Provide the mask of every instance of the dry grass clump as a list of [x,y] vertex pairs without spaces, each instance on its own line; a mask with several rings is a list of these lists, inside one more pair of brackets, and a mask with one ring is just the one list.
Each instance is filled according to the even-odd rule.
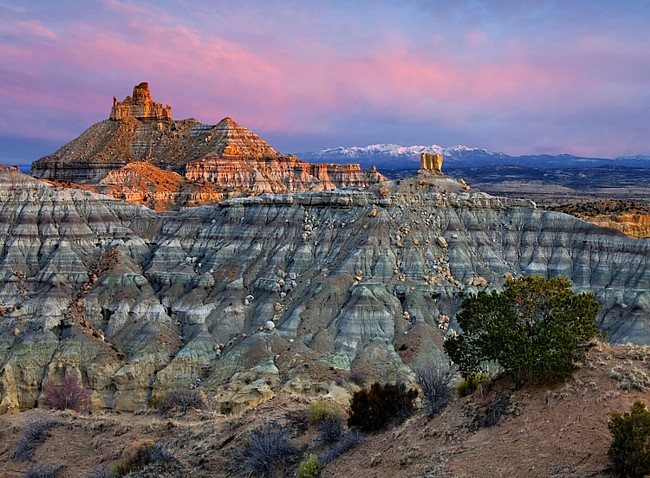
[[121,462],[115,467],[114,472],[117,476],[123,476],[143,468],[151,462],[151,456],[156,444],[152,439],[145,438],[141,438],[136,440],[124,449],[121,456],[122,458]]
[[634,390],[645,391],[650,385],[650,378],[645,370],[637,367],[633,367],[631,361],[627,361],[620,365],[613,367],[609,376],[617,381],[620,389],[627,391]]
[[310,424],[317,424],[332,420],[335,420],[343,416],[343,411],[339,405],[330,401],[320,399],[311,402],[307,408],[307,418]]

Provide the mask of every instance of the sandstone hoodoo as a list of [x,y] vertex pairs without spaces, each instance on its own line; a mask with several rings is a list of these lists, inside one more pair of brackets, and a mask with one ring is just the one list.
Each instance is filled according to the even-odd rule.
[[[81,135],[52,154],[33,162],[31,174],[35,177],[63,183],[83,184],[85,188],[160,209],[193,205],[218,201],[223,196],[241,196],[265,193],[284,193],[314,190],[329,190],[345,187],[364,187],[387,179],[373,169],[364,171],[357,165],[315,165],[304,162],[293,156],[279,153],[257,135],[227,117],[215,125],[204,124],[194,119],[172,120],[171,106],[165,106],[152,100],[148,82],[144,82],[134,87],[133,94],[120,101],[114,98],[110,118],[92,126]],[[119,191],[118,178],[133,178],[134,169],[120,170],[134,163],[148,163],[149,177],[155,169],[178,173],[182,179],[176,191],[149,189],[146,200],[129,193],[129,184],[124,185],[125,191]]]

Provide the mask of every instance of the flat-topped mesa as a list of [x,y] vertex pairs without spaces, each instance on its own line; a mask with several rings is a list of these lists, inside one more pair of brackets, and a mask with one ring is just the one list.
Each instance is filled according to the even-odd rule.
[[169,105],[164,106],[160,103],[154,102],[151,98],[150,90],[148,82],[142,82],[134,87],[132,96],[127,96],[121,103],[113,96],[113,104],[110,116],[110,120],[120,120],[128,118],[132,118],[140,120],[167,121],[172,121],[171,108]]

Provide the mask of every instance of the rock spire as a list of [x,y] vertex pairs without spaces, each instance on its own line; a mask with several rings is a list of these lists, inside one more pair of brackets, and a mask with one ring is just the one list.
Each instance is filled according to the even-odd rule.
[[110,120],[121,120],[127,118],[133,118],[141,120],[172,121],[171,108],[169,105],[164,106],[160,103],[154,102],[151,98],[149,83],[142,82],[134,87],[132,96],[128,96],[121,102],[114,97],[113,104],[110,116]]

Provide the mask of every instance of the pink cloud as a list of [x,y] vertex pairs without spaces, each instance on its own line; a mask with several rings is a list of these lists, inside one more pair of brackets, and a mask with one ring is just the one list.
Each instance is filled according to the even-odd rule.
[[[112,95],[122,99],[138,81],[150,81],[155,101],[172,104],[175,118],[191,116],[212,124],[227,115],[254,130],[301,134],[334,134],[342,118],[358,118],[359,123],[383,120],[417,124],[424,132],[433,124],[474,135],[479,128],[487,138],[499,124],[507,134],[528,124],[527,142],[536,134],[552,138],[564,133],[550,123],[561,114],[573,123],[594,105],[633,104],[640,91],[646,91],[650,46],[646,37],[637,42],[615,41],[604,33],[575,36],[569,43],[544,34],[527,35],[519,31],[508,35],[488,30],[478,22],[457,31],[440,27],[409,31],[392,19],[384,19],[380,6],[364,11],[363,21],[376,21],[382,28],[367,28],[360,19],[356,24],[330,11],[320,16],[303,8],[294,14],[295,5],[264,8],[266,4],[242,7],[238,14],[215,9],[197,10],[195,17],[177,15],[169,5],[103,0],[102,16],[59,18],[59,23],[27,18],[4,23],[0,28],[12,41],[0,41],[0,55],[9,74],[0,93],[0,106],[35,111],[47,118],[76,115],[83,120],[107,118]],[[15,123],[16,133],[31,125]]]

